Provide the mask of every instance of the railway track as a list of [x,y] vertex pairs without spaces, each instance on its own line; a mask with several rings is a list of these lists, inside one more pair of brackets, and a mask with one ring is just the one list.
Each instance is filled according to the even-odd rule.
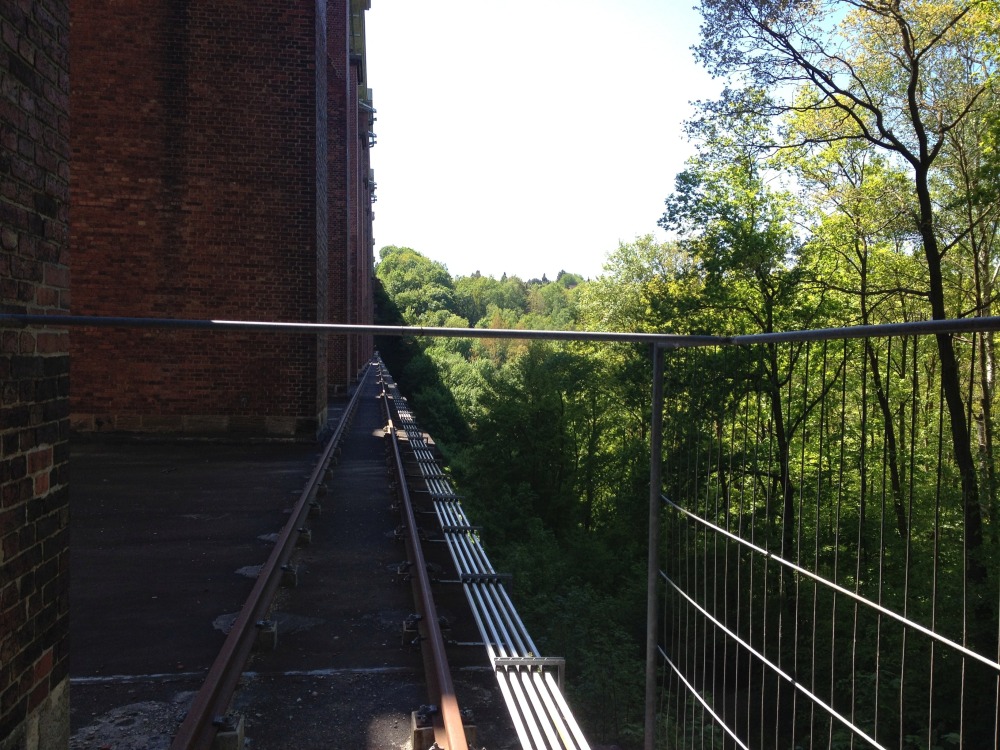
[[[230,725],[228,717],[230,702],[262,629],[270,626],[267,616],[275,596],[288,570],[289,562],[297,544],[310,533],[304,525],[311,508],[316,506],[322,483],[330,470],[357,405],[360,389],[356,389],[289,515],[289,519],[278,535],[271,553],[258,575],[254,586],[232,625],[222,646],[191,706],[176,733],[170,750],[210,750],[220,731],[236,731],[236,727]],[[368,375],[367,369],[361,379]]]
[[[427,702],[411,715],[412,746],[417,750],[435,747],[444,750],[465,750],[476,745],[476,732],[469,712],[464,711],[448,653],[457,654],[464,671],[472,652],[496,674],[496,687],[506,706],[517,742],[523,748],[582,750],[589,747],[562,695],[563,660],[540,657],[507,593],[503,577],[494,570],[480,544],[477,529],[470,524],[426,436],[420,431],[406,402],[380,360],[376,359],[364,376],[374,380],[383,411],[385,444],[392,493],[400,516],[397,533],[406,547],[407,560],[399,568],[412,585],[414,614],[401,623],[404,641],[419,646],[423,660]],[[331,473],[363,389],[358,388],[322,453],[252,589],[171,744],[171,750],[188,750],[242,746],[242,721],[228,712],[261,630],[268,628],[273,602],[299,541],[311,533],[306,522]],[[442,600],[449,617],[462,597],[479,634],[458,644],[451,638],[447,620],[439,615]],[[429,544],[435,561],[430,563],[424,550]]]
[[[493,568],[481,544],[477,527],[472,525],[439,462],[394,381],[379,360],[377,364],[387,416],[387,438],[394,464],[402,516],[409,547],[413,547],[412,565],[417,596],[424,610],[420,612],[421,638],[426,647],[438,685],[431,688],[440,692],[441,737],[435,739],[444,750],[463,750],[467,747],[461,727],[460,709],[448,675],[447,656],[420,547],[420,539],[409,487],[413,486],[431,499],[439,533],[443,537],[454,568],[455,582],[461,585],[522,748],[530,750],[588,750],[589,745],[562,694],[564,659],[542,657],[510,599],[502,576]],[[417,471],[406,473],[406,458]]]

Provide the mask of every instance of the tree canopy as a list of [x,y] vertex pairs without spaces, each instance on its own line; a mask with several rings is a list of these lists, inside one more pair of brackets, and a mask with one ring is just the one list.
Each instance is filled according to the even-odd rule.
[[[664,175],[663,242],[649,234],[609,249],[603,275],[589,280],[562,269],[555,279],[448,275],[447,268],[408,248],[384,247],[376,274],[406,323],[480,327],[737,334],[993,315],[1000,273],[999,3],[995,0],[700,0],[703,24],[695,55],[725,86],[717,100],[699,102],[685,132],[695,149],[679,175]],[[762,523],[774,555],[789,556],[813,533],[816,565],[833,577],[849,575],[859,590],[919,575],[930,561],[965,608],[928,614],[979,653],[996,654],[998,625],[995,594],[1000,575],[1000,502],[995,441],[997,356],[992,332],[845,345],[836,353],[795,344],[681,355],[667,361],[668,415],[679,436],[664,442],[668,465],[690,467],[702,484],[678,477],[672,489],[717,514],[719,523]],[[643,554],[641,534],[647,492],[650,364],[647,351],[635,346],[450,340],[411,342],[410,387],[432,409],[448,403],[454,422],[444,449],[505,564],[518,574],[529,621],[558,652],[592,665],[570,683],[600,739],[631,746],[642,712],[639,661]],[[871,719],[894,747],[933,746],[964,725],[969,746],[992,738],[979,715],[992,708],[983,691],[939,698],[933,728],[922,708],[901,706],[911,687],[899,686],[899,711]],[[763,572],[759,590],[732,595],[777,600],[775,618],[795,618],[800,595],[791,578]],[[794,662],[799,646],[773,627],[762,641]],[[796,737],[796,717],[783,710],[774,729],[776,741]],[[834,518],[854,529],[849,543],[833,534]],[[840,446],[841,474],[833,481],[831,444]],[[829,423],[827,400],[836,395],[839,424]],[[810,514],[801,505],[807,485],[816,490]],[[958,542],[944,557],[935,545],[945,536]],[[954,691],[979,678],[969,666]],[[855,560],[847,575],[838,566],[841,558]],[[883,509],[877,524],[870,519],[875,503]],[[887,669],[903,670],[886,651]],[[927,615],[925,601],[906,604]]]

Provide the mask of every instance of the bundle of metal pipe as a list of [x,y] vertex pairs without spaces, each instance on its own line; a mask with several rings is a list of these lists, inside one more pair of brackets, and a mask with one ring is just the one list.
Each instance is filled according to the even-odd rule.
[[532,640],[508,595],[501,578],[494,569],[480,543],[478,532],[471,525],[458,500],[439,495],[434,505],[466,596],[487,649],[488,654],[523,747],[584,749],[590,748],[562,695],[563,659],[538,657],[539,650]]

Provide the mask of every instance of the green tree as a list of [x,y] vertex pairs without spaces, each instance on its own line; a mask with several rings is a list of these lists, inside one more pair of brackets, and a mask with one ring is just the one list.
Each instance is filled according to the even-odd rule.
[[[680,235],[680,243],[694,260],[692,271],[701,281],[700,293],[690,301],[688,317],[702,333],[766,333],[814,326],[825,311],[825,294],[814,288],[799,261],[801,242],[794,228],[799,209],[792,194],[771,187],[772,176],[760,153],[770,140],[766,119],[752,113],[720,122],[703,118],[690,123],[690,131],[701,139],[695,156],[688,160],[688,168],[677,176],[675,191],[667,199],[661,226]],[[774,443],[774,466],[767,465],[755,468],[763,475],[774,477],[776,498],[771,521],[780,528],[780,557],[794,560],[796,537],[796,500],[798,492],[792,473],[792,445],[817,402],[794,398],[786,392],[796,380],[804,344],[779,345],[768,342],[747,352],[744,361],[720,353],[730,364],[713,371],[734,373],[726,381],[706,384],[695,404],[711,417],[710,434],[721,437],[728,413],[747,389],[763,395],[769,408],[767,430]],[[794,621],[797,595],[795,577],[781,570],[776,584],[783,601],[783,616]],[[790,732],[793,721],[790,687],[781,685],[779,701],[783,731]],[[794,660],[795,644],[782,648],[780,620],[777,645],[780,665]],[[699,450],[709,435],[692,443],[696,455],[711,455]]]
[[582,322],[588,330],[611,330],[645,332],[685,332],[680,307],[683,301],[697,296],[703,283],[694,271],[695,260],[687,250],[676,242],[657,243],[653,235],[644,235],[629,243],[620,243],[616,251],[610,253],[604,266],[605,274],[586,284],[580,292],[579,306]]
[[444,265],[430,259],[411,248],[391,246],[381,248],[379,262],[376,267],[376,276],[409,325],[423,324],[430,325],[439,325],[448,318],[439,313],[457,314],[452,278]]
[[[910,253],[912,232],[905,221],[907,192],[905,175],[890,166],[883,155],[856,141],[840,141],[823,146],[784,154],[783,162],[789,166],[812,200],[817,221],[803,254],[815,281],[845,301],[838,308],[842,325],[894,322],[910,318],[913,306],[922,312],[927,305],[923,270]],[[882,372],[883,363],[876,349],[878,342],[866,339],[863,346],[887,441],[886,451],[897,530],[901,539],[908,537],[908,522],[900,467],[904,447],[899,443],[885,378],[893,376]],[[824,113],[807,111],[795,116],[789,130],[802,140],[823,126]],[[862,465],[861,498],[865,497],[866,475]]]
[[[696,53],[709,71],[733,82],[720,101],[704,105],[708,111],[729,121],[752,113],[769,116],[807,109],[829,113],[830,127],[801,145],[805,146],[852,140],[861,142],[888,155],[908,170],[915,210],[911,218],[919,238],[927,270],[927,298],[934,318],[943,320],[957,311],[948,309],[943,262],[955,238],[945,238],[931,186],[951,133],[984,108],[995,86],[997,3],[991,0],[905,2],[901,0],[818,0],[811,2],[786,2],[782,0],[702,0],[699,6],[705,20]],[[977,476],[954,342],[950,335],[939,335],[937,340],[942,388],[947,405],[955,463],[960,473],[964,514],[967,577],[980,626],[971,640],[991,654],[996,633],[986,602],[986,569],[983,557],[983,525]],[[961,90],[955,91],[951,71],[958,60],[969,67]]]

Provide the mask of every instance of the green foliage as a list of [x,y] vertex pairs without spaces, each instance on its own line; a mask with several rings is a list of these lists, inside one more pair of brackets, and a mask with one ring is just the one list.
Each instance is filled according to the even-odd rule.
[[[660,223],[671,235],[665,243],[645,235],[610,251],[603,275],[591,280],[561,270],[555,280],[449,276],[446,268],[407,248],[383,248],[377,274],[387,294],[377,305],[413,325],[737,334],[991,314],[1000,290],[1000,120],[996,86],[1000,45],[994,0],[911,2],[700,0],[704,23],[696,55],[728,85],[717,102],[702,102],[686,130],[697,150],[673,182]],[[995,442],[997,358],[993,333],[969,336],[674,352],[667,358],[665,422],[666,492],[693,512],[734,532],[746,529],[773,556],[802,558],[820,574],[987,654],[996,654],[1000,531]],[[441,339],[398,344],[405,356],[394,370],[422,416],[451,415],[431,431],[442,444],[497,565],[515,574],[517,605],[544,652],[568,657],[570,698],[595,741],[638,747],[642,718],[642,658],[650,371],[648,351],[638,346]],[[726,595],[732,612],[766,611],[759,645],[786,665],[798,655],[796,680],[829,688],[833,705],[899,747],[952,747],[962,725],[967,748],[987,736],[975,716],[984,693],[968,690],[977,669],[931,645],[796,579],[762,557],[712,543],[691,524],[668,523],[674,565],[708,580],[739,570]],[[688,717],[660,716],[665,734],[683,746],[726,746],[707,714],[696,708]],[[788,686],[761,684],[750,692],[774,690],[786,708],[769,731],[768,746],[807,729],[788,710]],[[821,634],[816,644],[781,636],[791,620]],[[841,729],[820,738],[835,748],[859,745]],[[934,597],[903,588],[903,581],[934,581]],[[928,684],[934,681],[934,726],[927,723]],[[837,667],[852,663],[849,679]]]
[[386,246],[380,252],[380,260],[376,268],[376,276],[408,324],[440,325],[442,320],[446,320],[449,313],[457,313],[454,290],[451,278],[446,267],[409,248]]
[[[426,426],[444,450],[475,521],[481,524],[495,564],[514,574],[518,607],[544,652],[568,657],[570,697],[594,739],[629,744],[642,734],[645,539],[648,488],[648,356],[642,348],[479,339],[438,338],[420,342],[411,339],[379,341],[379,349],[390,352],[389,365]],[[441,265],[405,248],[384,248],[376,275],[386,294],[376,297],[381,321],[494,328],[569,328],[591,324],[584,307],[593,303],[592,283],[563,270],[554,281],[474,276],[451,279]],[[453,290],[453,306],[440,306],[443,290]]]
[[472,326],[477,326],[485,319],[490,319],[490,309],[515,311],[517,318],[527,310],[527,296],[526,285],[515,276],[499,280],[476,273],[471,276],[457,278],[454,283],[456,304],[456,311],[468,320]]

